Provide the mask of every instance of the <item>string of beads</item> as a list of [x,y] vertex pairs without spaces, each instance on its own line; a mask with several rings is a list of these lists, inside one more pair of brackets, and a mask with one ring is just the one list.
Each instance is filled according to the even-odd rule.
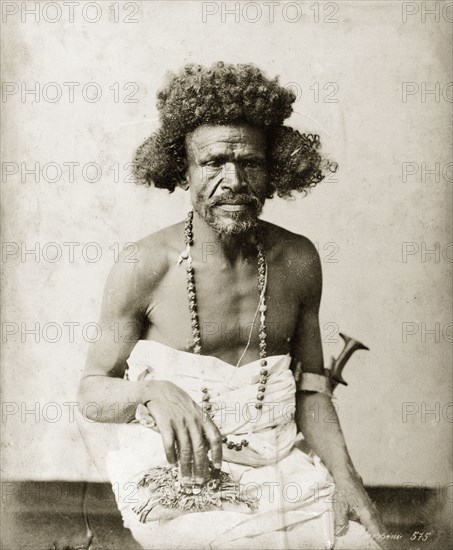
[[[265,302],[266,262],[263,246],[258,233],[256,233],[257,241],[258,287],[260,301],[259,306],[260,315],[259,338],[260,376],[258,389],[256,397],[255,408],[262,409],[268,376],[267,361],[267,350],[266,346],[267,336],[265,320],[266,307]],[[186,271],[187,281],[187,289],[192,332],[192,345],[193,353],[197,354],[201,354],[201,334],[198,313],[195,280],[195,276],[190,249],[193,244],[193,211],[190,211],[186,217],[184,231],[184,238],[186,247],[186,251],[181,254],[181,258],[187,261]],[[221,441],[230,449],[241,450],[249,444],[248,440],[244,439],[239,443],[232,442],[224,435]],[[208,387],[202,387],[203,398],[202,399],[204,411],[213,416]]]

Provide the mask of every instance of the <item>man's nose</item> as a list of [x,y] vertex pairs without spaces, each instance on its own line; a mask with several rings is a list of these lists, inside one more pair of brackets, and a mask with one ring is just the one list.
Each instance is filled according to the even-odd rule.
[[246,181],[245,181],[240,169],[235,163],[231,162],[227,162],[224,166],[224,171],[222,183],[222,188],[231,190],[236,192],[246,186]]

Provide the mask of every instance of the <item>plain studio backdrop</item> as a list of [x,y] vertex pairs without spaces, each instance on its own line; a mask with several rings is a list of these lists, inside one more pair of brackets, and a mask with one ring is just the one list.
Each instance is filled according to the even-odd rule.
[[[184,218],[189,207],[188,193],[141,188],[132,182],[129,165],[137,146],[156,128],[155,96],[168,70],[176,70],[186,63],[252,62],[296,91],[295,115],[287,122],[304,131],[320,133],[324,152],[339,163],[340,170],[305,197],[268,201],[263,218],[318,242],[325,277],[320,317],[326,363],[342,349],[339,330],[360,340],[371,349],[355,353],[344,371],[350,386],[335,391],[339,415],[352,458],[367,485],[427,484],[444,486],[450,481],[451,433],[451,296],[449,283],[452,264],[450,212],[452,173],[450,158],[450,116],[452,94],[449,55],[450,4],[438,2],[433,15],[416,2],[248,2],[82,2],[70,8],[44,2],[3,2],[3,112],[4,134],[2,191],[3,205],[3,424],[3,476],[10,480],[98,480],[71,413],[89,341],[95,337],[102,290],[108,271],[125,245]],[[319,422],[327,420],[319,410]]]

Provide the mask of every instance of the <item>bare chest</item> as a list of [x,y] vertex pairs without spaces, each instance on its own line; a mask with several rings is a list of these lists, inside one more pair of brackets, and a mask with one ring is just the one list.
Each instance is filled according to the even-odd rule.
[[[234,365],[248,344],[243,363],[255,360],[258,356],[259,348],[259,298],[257,265],[253,262],[238,271],[218,264],[201,263],[195,266],[195,280],[198,317],[202,343],[202,354],[216,356]],[[170,268],[150,298],[147,316],[149,323],[145,338],[159,341],[176,349],[191,351],[192,330],[188,299],[185,264]],[[295,329],[299,311],[299,293],[291,274],[276,265],[269,264],[266,296],[266,335],[268,355],[285,354],[289,352],[291,339]]]

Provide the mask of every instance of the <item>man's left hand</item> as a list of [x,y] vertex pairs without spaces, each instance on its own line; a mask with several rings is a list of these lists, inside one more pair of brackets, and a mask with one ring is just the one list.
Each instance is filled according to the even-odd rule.
[[362,480],[354,469],[346,474],[334,476],[336,488],[333,504],[335,519],[335,537],[341,537],[347,533],[350,519],[361,523],[378,544],[383,548],[390,548],[387,543],[378,536],[384,534],[386,530],[376,507],[364,488]]

